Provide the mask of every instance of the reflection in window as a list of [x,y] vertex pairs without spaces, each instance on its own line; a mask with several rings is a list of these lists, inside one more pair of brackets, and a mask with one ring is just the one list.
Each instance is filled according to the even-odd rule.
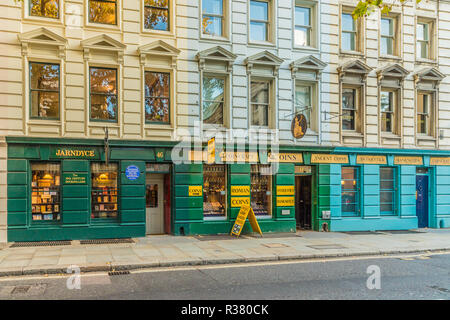
[[92,120],[102,120],[117,121],[117,107],[118,103],[117,98],[117,69],[113,69],[90,67],[90,98],[91,114],[90,116]]
[[158,184],[152,184],[150,185],[146,185],[146,207],[149,208],[157,208],[158,206]]
[[203,208],[204,218],[217,217],[226,217],[226,174],[225,165],[208,165],[204,164],[203,167]]
[[394,132],[394,92],[390,91],[381,91],[380,101],[381,107],[381,131],[386,132]]
[[59,19],[59,0],[30,0],[30,16],[34,16],[52,18]]
[[223,0],[202,0],[202,25],[203,33],[214,36],[223,36]]
[[204,76],[203,79],[202,95],[203,111],[203,122],[206,123],[223,125],[224,89],[224,78],[219,78]]
[[390,215],[394,214],[395,210],[395,168],[391,167],[381,167],[380,170],[380,215]]
[[312,87],[308,86],[297,85],[296,87],[295,98],[295,112],[303,114],[306,118],[308,126],[309,129],[311,125],[311,112],[312,108],[311,101],[311,88]]
[[342,22],[341,37],[341,42],[342,50],[349,51],[355,51],[356,49],[356,23],[351,14],[343,13],[341,19],[342,19],[341,24]]
[[60,66],[56,64],[30,63],[30,93],[31,113],[31,117],[54,119],[59,118],[60,98]]
[[99,0],[95,1],[91,0],[89,2],[89,22],[98,23],[109,24],[113,24],[113,25],[117,24],[116,15],[117,15],[116,0]]
[[96,219],[113,218],[117,218],[118,214],[118,173],[118,165],[114,163],[106,165],[105,163],[92,163],[91,166],[92,189],[91,194],[91,206],[92,204],[91,218]]
[[38,221],[42,220],[49,221],[55,221],[60,220],[60,163],[31,163],[32,178],[31,187],[32,196],[31,200],[32,208],[32,221]]
[[251,206],[256,216],[271,216],[272,212],[272,187],[271,165],[265,165],[251,164]]
[[359,203],[358,198],[359,190],[358,171],[358,167],[347,167],[343,166],[341,169],[341,205],[342,215],[357,215],[359,210]]
[[266,1],[250,1],[250,40],[257,41],[268,41],[269,15],[269,3]]
[[357,94],[356,89],[347,88],[343,88],[342,99],[342,130],[355,130],[355,120],[357,108]]
[[311,9],[305,7],[295,6],[295,27],[294,36],[295,44],[301,46],[311,46]]
[[169,31],[169,0],[144,0],[144,28],[147,29],[157,30],[164,31]]
[[431,119],[430,108],[432,99],[430,94],[422,93],[418,93],[417,96],[417,133],[431,135]]
[[147,122],[169,123],[170,121],[170,73],[145,72],[145,118]]
[[267,81],[251,81],[251,110],[252,114],[251,119],[251,124],[255,126],[268,126],[269,108],[269,93],[270,83]]
[[394,53],[394,19],[382,18],[381,21],[381,54],[384,55],[393,55]]

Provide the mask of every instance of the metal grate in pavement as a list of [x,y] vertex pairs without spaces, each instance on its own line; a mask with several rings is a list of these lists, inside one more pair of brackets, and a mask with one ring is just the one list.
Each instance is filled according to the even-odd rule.
[[342,232],[349,235],[373,235],[382,234],[382,233],[374,231],[351,231],[347,232]]
[[253,238],[289,238],[296,237],[300,237],[302,236],[298,233],[292,233],[289,232],[285,233],[264,233],[262,236],[258,234],[254,234],[250,235],[249,236]]
[[112,271],[108,272],[109,277],[110,276],[125,275],[129,275],[130,273],[130,271],[128,270],[123,270],[119,271]]
[[71,241],[43,241],[41,242],[15,242],[9,246],[12,248],[15,247],[26,247],[45,246],[54,246],[71,245]]
[[135,243],[134,239],[126,238],[124,239],[98,239],[84,240],[80,240],[80,244],[82,245],[91,244],[111,244],[130,243]]
[[[239,238],[228,234],[226,235],[213,235],[201,236],[203,235],[194,236],[194,238],[200,241],[205,241],[224,240],[234,240]],[[241,235],[242,238],[245,235]]]
[[345,249],[346,247],[340,245],[332,244],[328,244],[324,245],[310,245],[306,246],[308,247],[319,250],[336,249]]
[[15,286],[13,290],[12,289],[11,294],[27,294],[31,287],[30,285],[23,285],[21,286]]

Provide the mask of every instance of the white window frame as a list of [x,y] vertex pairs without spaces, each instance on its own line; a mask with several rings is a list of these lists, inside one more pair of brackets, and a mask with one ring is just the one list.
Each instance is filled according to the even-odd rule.
[[210,35],[203,32],[203,23],[202,25],[203,17],[203,10],[202,8],[203,2],[208,0],[200,0],[199,9],[199,33],[200,39],[205,40],[209,40],[229,42],[230,40],[230,29],[231,21],[230,16],[231,0],[222,0],[223,9],[222,22],[222,36],[214,35]]
[[140,13],[141,25],[141,34],[155,35],[167,38],[174,38],[175,36],[175,28],[176,24],[175,21],[176,17],[175,12],[175,1],[173,0],[168,0],[169,8],[168,7],[169,12],[168,17],[169,15],[169,30],[161,30],[147,29],[146,30],[144,20],[145,22],[145,9],[144,0],[141,0],[141,9]]
[[38,22],[44,24],[63,25],[64,23],[64,10],[62,9],[65,5],[64,0],[59,0],[59,18],[55,19],[55,18],[46,17],[34,16],[30,14],[31,0],[23,0],[22,13],[24,21],[25,20]]
[[[275,13],[276,3],[277,0],[249,0],[248,3],[248,24],[247,22],[248,28],[247,32],[248,36],[248,43],[252,45],[275,46],[276,40],[276,32],[277,28],[276,21],[276,17]],[[267,39],[262,41],[263,40],[252,40],[250,31],[251,29],[250,25],[251,21],[254,21],[250,19],[251,2],[253,1],[260,2],[264,2],[268,3],[268,20],[266,21],[267,25]]]
[[97,29],[101,29],[111,31],[115,30],[116,31],[121,31],[123,23],[122,20],[123,9],[122,2],[126,0],[116,0],[116,25],[99,23],[90,22],[89,19],[89,5],[90,1],[86,0],[85,3],[84,7],[85,11],[85,27],[88,28]]
[[[249,105],[249,128],[258,129],[274,129],[274,117],[273,115],[274,105],[276,105],[274,98],[275,96],[275,86],[274,81],[277,80],[273,77],[268,77],[256,75],[251,75],[249,78],[248,88],[249,92],[249,97],[248,101]],[[267,112],[268,122],[267,126],[254,125],[252,124],[253,120],[252,113],[253,115],[253,104],[252,100],[251,83],[254,82],[266,82],[269,84],[268,95]]]
[[342,39],[343,31],[342,26],[343,28],[342,14],[351,14],[354,9],[349,7],[344,6],[340,6],[339,23],[339,50],[340,54],[358,56],[365,56],[365,19],[362,17],[358,19],[358,20],[354,22],[355,26],[355,30],[353,32],[355,35],[355,46],[354,50],[343,50]]
[[[292,18],[293,24],[292,41],[294,49],[313,50],[317,50],[319,39],[318,28],[318,21],[317,14],[319,5],[316,0],[293,0],[293,13]],[[296,26],[299,26],[295,20],[295,7],[301,7],[310,9],[310,41],[309,45],[305,46],[298,45],[295,41],[295,30]]]
[[[416,42],[415,49],[415,60],[421,62],[436,62],[436,51],[437,53],[436,45],[437,41],[436,40],[436,19],[423,17],[417,17],[415,27],[415,38]],[[418,40],[417,28],[419,24],[423,24],[428,25],[428,53],[427,57],[423,57],[419,56],[418,47],[419,42],[425,42],[425,40]]]

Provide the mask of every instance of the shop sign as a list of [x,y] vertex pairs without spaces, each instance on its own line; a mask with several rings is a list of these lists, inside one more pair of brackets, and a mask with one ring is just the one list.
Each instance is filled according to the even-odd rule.
[[250,206],[250,198],[248,197],[232,197],[231,200],[231,207],[241,207],[244,205]]
[[87,182],[88,175],[85,173],[64,173],[63,176],[63,183],[66,184],[86,184]]
[[190,198],[192,196],[202,196],[202,186],[189,186],[189,194]]
[[164,149],[156,149],[155,151],[156,161],[158,162],[162,162],[164,159],[165,154]]
[[215,139],[213,136],[208,142],[208,153],[207,163],[210,164],[214,163],[215,161]]
[[246,196],[250,195],[250,186],[231,186],[231,196]]
[[357,155],[357,164],[385,164],[387,163],[386,156],[382,156],[366,155]]
[[242,230],[246,220],[248,216],[248,218],[253,231],[258,233],[262,235],[262,232],[260,228],[255,215],[252,208],[248,205],[243,205],[240,210],[238,215],[232,228],[230,235],[234,235],[238,237],[240,234]]
[[294,195],[295,193],[295,187],[293,186],[277,186],[277,195]]
[[312,154],[311,157],[311,163],[329,163],[334,164],[332,163],[339,164],[347,164],[348,162],[348,156],[346,155],[323,154]]
[[280,207],[288,207],[295,206],[295,197],[277,197],[277,206]]
[[140,171],[138,167],[134,165],[131,165],[126,168],[125,175],[128,180],[132,180],[133,181],[138,179],[140,175]]
[[297,114],[293,119],[291,123],[291,132],[294,138],[299,139],[303,138],[306,133],[307,129],[307,122],[306,117],[302,114]]
[[303,161],[302,153],[279,153],[275,154],[269,153],[268,158],[268,162],[272,162],[289,163],[302,163]]
[[51,155],[52,158],[62,158],[66,159],[67,158],[72,159],[70,158],[89,159],[94,159],[98,158],[98,154],[95,149],[85,149],[79,148],[81,149],[63,148],[54,148]]
[[221,152],[220,157],[222,162],[258,162],[258,153],[256,152]]
[[430,165],[450,166],[450,157],[430,157]]
[[394,164],[397,165],[423,165],[423,158],[419,156],[414,157],[410,156],[394,156]]
[[295,174],[311,174],[312,172],[312,167],[310,166],[295,166]]

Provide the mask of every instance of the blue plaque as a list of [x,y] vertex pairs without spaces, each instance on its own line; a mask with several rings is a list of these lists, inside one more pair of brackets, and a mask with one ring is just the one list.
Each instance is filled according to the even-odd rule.
[[127,179],[132,180],[136,180],[138,179],[140,175],[140,171],[138,167],[134,165],[131,165],[126,168],[125,174],[127,178]]

